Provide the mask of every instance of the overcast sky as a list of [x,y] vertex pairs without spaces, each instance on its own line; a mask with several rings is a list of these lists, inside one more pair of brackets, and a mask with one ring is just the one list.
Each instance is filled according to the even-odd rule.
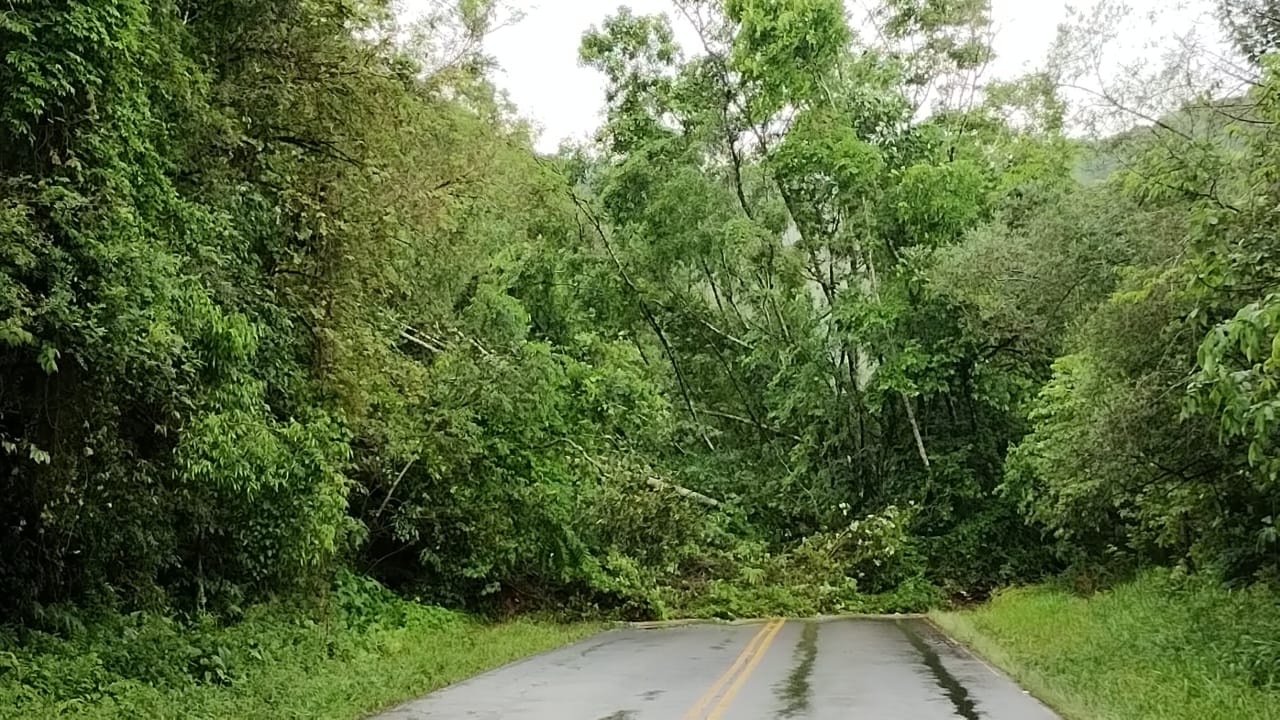
[[[525,116],[542,129],[539,149],[554,150],[562,139],[587,137],[599,124],[603,98],[603,81],[595,71],[579,67],[577,57],[581,35],[625,3],[638,13],[667,12],[673,19],[679,16],[668,0],[511,0],[525,15],[518,24],[499,29],[490,37],[486,47],[502,67],[498,79]],[[997,61],[991,68],[990,77],[1011,77],[1040,63],[1061,22],[1067,17],[1067,0],[992,0]],[[1170,4],[1170,0],[1129,0],[1128,4],[1138,11]],[[1076,0],[1076,6],[1090,6],[1092,0]],[[405,0],[410,9],[416,0]],[[692,41],[685,33],[685,44]]]

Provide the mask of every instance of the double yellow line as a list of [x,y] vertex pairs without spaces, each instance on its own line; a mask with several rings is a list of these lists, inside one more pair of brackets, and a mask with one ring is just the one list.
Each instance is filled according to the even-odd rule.
[[697,701],[684,716],[684,720],[719,720],[761,660],[772,642],[785,623],[785,619],[775,619],[767,623],[761,628],[734,662]]

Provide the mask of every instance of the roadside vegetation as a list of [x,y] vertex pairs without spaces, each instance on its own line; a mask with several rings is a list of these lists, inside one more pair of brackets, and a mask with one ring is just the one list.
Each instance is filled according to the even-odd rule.
[[1001,591],[990,603],[969,611],[932,614],[934,621],[1003,669],[1070,720],[1121,718],[1133,720],[1262,720],[1276,717],[1280,701],[1280,609],[1274,591],[1259,587],[1232,591],[1204,578],[1171,575],[1166,571],[1148,571],[1138,579],[1086,597],[1064,587],[1044,586]]
[[[553,611],[559,619],[633,619],[916,610],[1066,574],[1085,595],[1156,566],[1266,599],[1280,581],[1280,137],[1280,12],[1270,0],[1207,0],[1197,31],[1131,65],[1108,57],[1135,25],[1110,1],[1066,27],[1040,70],[1019,78],[986,78],[994,50],[986,0],[880,0],[849,9],[839,0],[676,0],[671,18],[620,10],[584,34],[579,57],[606,80],[605,120],[594,140],[538,154],[529,128],[494,85],[485,34],[513,18],[494,0],[426,1],[412,20],[382,0],[11,0],[0,14],[0,688],[43,712],[196,697],[214,707],[292,677],[309,687],[343,659],[374,658],[397,632],[427,632],[438,606],[490,619]],[[480,626],[451,615],[443,632],[491,638],[454,663],[471,669],[575,634],[536,625]],[[423,603],[421,611],[387,600],[362,629],[332,619],[351,584]],[[408,678],[431,659],[410,654],[359,707],[422,689]],[[134,638],[155,636],[159,655],[138,665],[155,676],[119,674]],[[296,657],[253,658],[254,632],[299,645]],[[692,27],[695,47],[679,47],[672,22]],[[1280,664],[1280,650],[1262,643],[1253,662]]]
[[46,621],[58,631],[30,631],[0,639],[0,718],[152,718],[158,719],[324,718],[352,720],[507,662],[578,639],[598,630],[599,625],[527,619],[485,624],[455,612],[401,599],[371,581],[345,577],[323,607],[259,606],[229,627],[206,615],[180,622],[154,614],[58,610]]

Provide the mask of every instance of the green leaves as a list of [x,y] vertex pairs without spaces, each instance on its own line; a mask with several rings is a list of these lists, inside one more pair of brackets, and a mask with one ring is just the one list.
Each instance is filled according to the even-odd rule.
[[41,368],[47,374],[52,374],[57,372],[57,360],[59,356],[59,352],[51,345],[46,345],[41,348],[37,358],[37,361]]
[[786,3],[767,0],[727,0],[724,14],[737,25],[731,59],[732,66],[756,92],[752,97],[751,110],[755,119],[765,119],[787,105],[800,107],[827,94],[832,71],[842,59],[850,40],[850,32],[845,20],[843,4],[838,0],[790,0]]
[[1199,348],[1197,359],[1199,369],[1188,391],[1184,411],[1186,415],[1204,415],[1216,419],[1224,442],[1240,441],[1246,444],[1248,461],[1270,485],[1280,480],[1280,454],[1275,443],[1280,419],[1280,296],[1269,295],[1262,301],[1242,308],[1235,317],[1212,329]]
[[984,179],[979,170],[970,163],[959,161],[940,165],[915,164],[904,169],[892,193],[893,209],[902,233],[903,246],[919,245],[929,247],[953,243],[976,225],[983,211],[982,203],[985,195]]
[[678,51],[668,19],[664,16],[635,16],[624,6],[599,28],[593,28],[584,34],[580,48],[580,62],[602,72],[609,80],[606,96],[608,107],[609,123],[605,131],[612,136],[612,149],[616,152],[623,152],[666,133],[662,117],[669,107],[672,88],[671,70],[678,57]]

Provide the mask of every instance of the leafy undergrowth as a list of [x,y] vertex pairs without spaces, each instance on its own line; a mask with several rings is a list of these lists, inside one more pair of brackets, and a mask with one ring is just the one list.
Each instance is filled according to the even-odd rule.
[[978,609],[955,613],[934,613],[934,621],[1008,672],[1070,720],[1258,720],[1280,718],[1280,592],[1262,586],[1230,592],[1205,579],[1176,577],[1160,570],[1086,599],[1049,586],[1006,590]]
[[[596,606],[589,609],[621,619],[732,619],[782,616],[793,617],[846,614],[921,612],[940,605],[945,593],[930,580],[916,540],[909,531],[913,511],[891,507],[878,514],[847,521],[840,530],[815,533],[790,545],[778,546],[756,539],[745,539],[725,529],[723,521],[701,520],[701,526],[689,522],[693,537],[664,547],[659,557],[645,557],[645,534],[636,531],[616,544],[604,562],[590,574],[591,586],[613,599],[613,608]],[[636,517],[617,513],[613,517]]]
[[74,614],[48,620],[63,626],[59,632],[30,632],[0,639],[0,718],[356,718],[512,660],[576,640],[599,629],[595,624],[559,624],[525,619],[490,625],[454,612],[397,599],[368,581],[350,580],[336,592],[331,607],[317,619],[301,619],[296,609],[262,607],[251,609],[240,623],[221,628],[208,619],[180,622],[157,614],[108,614],[83,624]]

